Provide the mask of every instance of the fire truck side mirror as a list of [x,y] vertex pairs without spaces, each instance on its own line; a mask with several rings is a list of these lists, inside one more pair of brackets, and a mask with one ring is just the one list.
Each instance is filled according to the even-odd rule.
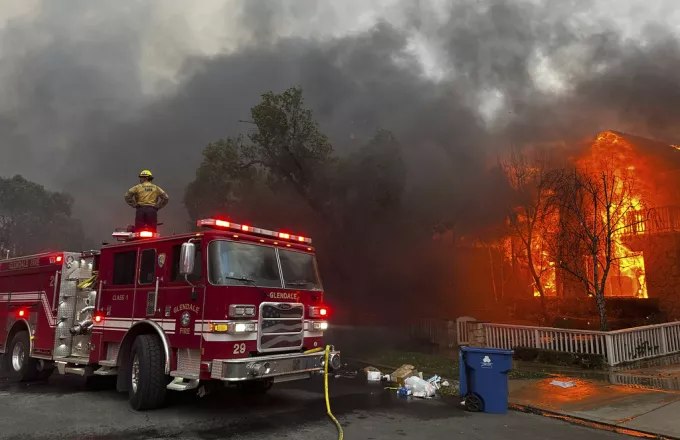
[[187,242],[182,244],[181,247],[179,267],[179,273],[183,276],[188,276],[192,274],[194,270],[196,252],[194,243]]

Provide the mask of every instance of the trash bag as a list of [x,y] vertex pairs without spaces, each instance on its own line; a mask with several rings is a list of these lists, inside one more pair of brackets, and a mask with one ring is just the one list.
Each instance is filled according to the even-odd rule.
[[414,397],[420,397],[425,398],[432,397],[436,394],[436,389],[434,385],[424,380],[417,376],[412,376],[405,379],[405,385],[408,389],[412,390]]

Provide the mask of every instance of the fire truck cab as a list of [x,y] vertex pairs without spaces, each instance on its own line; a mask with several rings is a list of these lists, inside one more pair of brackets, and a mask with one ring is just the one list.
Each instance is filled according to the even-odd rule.
[[[0,353],[4,353],[3,370],[13,380],[30,380],[48,377],[53,371],[84,376],[92,383],[109,382],[121,392],[128,392],[130,405],[136,410],[151,409],[163,405],[167,390],[183,391],[195,389],[203,382],[239,384],[248,390],[263,392],[274,383],[308,378],[324,368],[325,357],[323,335],[328,326],[329,310],[325,304],[314,252],[309,238],[284,232],[266,230],[219,219],[208,219],[197,222],[201,232],[162,237],[151,231],[113,233],[119,242],[91,252],[54,252],[0,261]],[[328,369],[340,367],[340,353],[330,347]]]

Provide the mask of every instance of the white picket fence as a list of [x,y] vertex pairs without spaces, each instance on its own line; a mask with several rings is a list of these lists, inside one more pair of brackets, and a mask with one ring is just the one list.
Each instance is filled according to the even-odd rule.
[[484,323],[486,345],[491,348],[510,349],[517,347],[528,347],[573,353],[596,354],[606,355],[606,336],[604,332],[560,329],[555,328],[509,325],[488,323]]
[[470,345],[469,335],[474,326],[481,324],[484,330],[485,347],[511,350],[517,347],[529,347],[571,353],[603,355],[608,365],[613,366],[671,354],[680,353],[680,322],[674,322],[606,332],[598,331],[565,329],[477,322],[474,318],[467,316],[459,318],[455,322],[438,319],[421,319],[411,324],[409,331],[410,337],[428,341],[446,347],[454,345]]
[[[608,365],[612,366],[669,354],[680,353],[680,322],[667,323],[607,332],[511,325],[488,323],[482,323],[485,333],[485,345],[490,348],[507,349],[512,349],[516,347],[530,347],[572,353],[595,354],[602,355],[606,358]],[[471,323],[469,317],[465,317],[463,322],[456,326],[460,331],[468,329]],[[459,342],[461,337],[459,332]]]

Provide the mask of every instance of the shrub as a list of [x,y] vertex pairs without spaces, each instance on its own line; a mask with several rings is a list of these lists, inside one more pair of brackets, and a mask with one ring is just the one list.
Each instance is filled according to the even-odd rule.
[[603,355],[596,354],[570,353],[551,350],[528,347],[515,347],[513,350],[515,359],[524,361],[533,362],[559,366],[579,366],[586,369],[602,369],[606,367],[605,359]]
[[548,364],[557,365],[558,361],[558,352],[550,350],[538,349],[538,353],[537,362],[542,363]]
[[526,361],[527,362],[532,362],[537,360],[538,354],[538,349],[529,347],[517,347],[513,349],[514,353],[513,357],[518,360]]
[[574,366],[577,362],[577,356],[571,353],[561,352],[555,352],[555,358],[556,364],[562,366]]
[[580,364],[583,368],[592,369],[605,369],[607,366],[604,356],[599,354],[580,354]]

